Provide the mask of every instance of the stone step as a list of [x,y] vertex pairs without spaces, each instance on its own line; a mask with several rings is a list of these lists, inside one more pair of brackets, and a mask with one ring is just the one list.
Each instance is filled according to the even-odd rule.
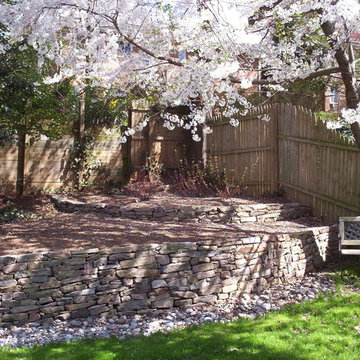
[[307,206],[297,203],[287,203],[251,204],[232,206],[172,206],[166,207],[159,205],[143,207],[139,206],[118,206],[94,203],[87,203],[71,199],[61,195],[51,195],[50,198],[55,204],[60,211],[69,212],[86,212],[106,214],[112,216],[143,220],[170,221],[190,221],[233,222],[245,223],[246,222],[269,222],[285,220],[292,220],[301,217],[306,217],[311,215],[311,208]]

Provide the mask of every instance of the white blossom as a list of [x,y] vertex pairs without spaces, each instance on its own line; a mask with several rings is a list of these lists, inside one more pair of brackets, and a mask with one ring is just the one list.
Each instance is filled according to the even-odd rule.
[[271,120],[271,116],[269,114],[265,114],[263,115],[259,115],[258,118],[259,119],[263,121],[268,122]]
[[342,127],[342,124],[339,122],[331,121],[327,121],[326,123],[326,127],[329,129],[338,129]]
[[247,89],[251,87],[252,85],[252,81],[250,79],[244,78],[241,81],[241,86],[243,89]]
[[[188,116],[180,117],[174,114],[162,115],[165,127],[172,129],[179,126],[189,130],[204,124],[215,108],[220,109],[222,115],[229,118],[232,126],[239,126],[237,118],[252,107],[243,93],[258,79],[259,67],[265,70],[266,78],[280,85],[269,85],[268,97],[275,91],[283,91],[283,85],[297,79],[304,79],[315,71],[336,65],[334,54],[337,47],[347,43],[351,33],[360,32],[360,5],[358,0],[287,0],[280,2],[270,0],[206,1],[206,6],[199,11],[197,0],[181,0],[165,1],[170,6],[161,6],[154,0],[67,0],[18,0],[12,5],[1,1],[0,10],[1,21],[7,28],[12,42],[25,40],[38,51],[38,66],[43,67],[47,57],[56,64],[57,72],[53,77],[46,79],[46,83],[58,82],[66,78],[76,78],[76,90],[80,93],[89,78],[95,86],[118,87],[121,95],[140,93],[149,98],[155,99],[161,109],[177,106],[185,106],[191,111]],[[292,36],[277,36],[274,16],[278,22],[290,23],[297,18],[296,25],[291,31]],[[349,123],[359,122],[359,110],[344,110],[341,121]],[[327,21],[334,22],[336,31],[331,39],[325,39],[320,26]],[[144,129],[149,120],[145,120],[133,128],[126,130],[125,137]],[[0,43],[0,53],[7,51],[10,46]],[[186,57],[177,57],[185,51]],[[271,120],[264,116],[263,121]],[[249,25],[249,19],[255,20]],[[331,49],[330,42],[335,44]]]
[[360,104],[359,104],[356,109],[342,109],[341,112],[342,117],[345,122],[349,124],[358,123],[360,123]]
[[62,78],[62,75],[61,74],[57,74],[52,77],[48,77],[43,80],[44,83],[47,84],[51,84],[59,82]]
[[167,128],[167,129],[171,131],[175,129],[175,125],[172,123],[168,121],[164,122],[163,126]]
[[135,129],[131,128],[129,128],[125,131],[125,135],[127,136],[131,136],[135,134]]
[[213,131],[210,127],[206,126],[203,131],[204,131],[205,134],[211,134]]
[[347,126],[356,123],[360,124],[360,104],[359,104],[356,109],[352,109],[346,108],[341,110],[341,116],[338,117],[337,121],[327,121],[325,126],[329,129],[338,129],[344,126]]
[[239,125],[239,120],[234,118],[231,118],[229,123],[234,127],[238,127]]

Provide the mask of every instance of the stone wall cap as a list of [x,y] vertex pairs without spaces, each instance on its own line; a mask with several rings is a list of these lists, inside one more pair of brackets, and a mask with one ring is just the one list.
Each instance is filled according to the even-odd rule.
[[72,251],[71,252],[72,255],[76,255],[89,254],[96,253],[100,251],[98,248],[91,248],[93,249],[88,249]]

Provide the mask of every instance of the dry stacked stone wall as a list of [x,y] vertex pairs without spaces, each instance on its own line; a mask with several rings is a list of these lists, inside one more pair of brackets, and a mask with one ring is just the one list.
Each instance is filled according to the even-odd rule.
[[119,206],[104,204],[100,204],[86,203],[81,201],[70,199],[64,196],[58,195],[52,195],[51,199],[61,211],[68,212],[92,212],[103,213],[109,215],[141,220],[172,221],[183,221],[190,220],[220,222],[260,222],[288,220],[311,215],[311,208],[298,203],[287,203],[281,204],[277,203],[265,204],[252,204],[232,206],[169,206],[171,207],[155,206],[140,207],[132,206]]
[[259,292],[271,285],[285,282],[294,277],[301,277],[306,273],[320,268],[336,254],[337,232],[335,227],[318,227],[294,234],[244,238],[232,241],[186,242],[178,243],[125,246],[108,249],[94,249],[5,256],[0,256],[0,326],[8,326],[30,322],[50,322],[54,319],[71,319],[91,317],[110,316],[125,312],[143,312],[174,307],[209,305],[215,305],[238,296],[242,293],[255,291]]

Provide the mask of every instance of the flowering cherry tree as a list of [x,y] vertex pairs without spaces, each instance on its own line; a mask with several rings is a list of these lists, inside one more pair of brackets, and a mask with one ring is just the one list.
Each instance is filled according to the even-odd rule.
[[[360,31],[360,3],[356,0],[160,0],[19,0],[10,4],[3,2],[0,6],[0,17],[14,42],[25,38],[38,51],[40,68],[45,58],[55,61],[58,71],[47,82],[56,82],[68,77],[75,77],[79,80],[91,79],[95,86],[118,87],[122,94],[139,93],[146,97],[156,100],[161,108],[165,126],[172,129],[178,126],[191,130],[194,140],[199,141],[198,127],[202,127],[206,133],[212,131],[205,124],[205,120],[215,108],[229,118],[232,125],[237,126],[237,115],[246,113],[251,106],[244,95],[244,90],[254,85],[264,85],[276,92],[291,82],[311,79],[340,72],[345,87],[348,110],[343,112],[343,121],[349,122],[358,146],[360,147],[360,100],[356,72],[356,62],[351,40],[353,34]],[[174,106],[187,106],[190,111],[186,119],[165,111]],[[146,126],[146,120],[135,129],[129,128],[126,134],[130,135]],[[266,75],[266,80],[254,75],[261,71]],[[0,50],[7,51],[3,45]]]

